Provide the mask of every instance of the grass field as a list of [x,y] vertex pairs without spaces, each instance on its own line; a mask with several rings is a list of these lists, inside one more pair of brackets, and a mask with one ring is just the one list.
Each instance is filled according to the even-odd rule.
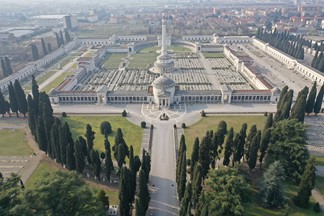
[[23,129],[8,130],[6,129],[4,130],[0,130],[0,138],[1,136],[0,143],[0,156],[24,156],[31,155],[33,152],[31,148],[27,145],[25,137],[25,133]]
[[316,176],[315,187],[316,188],[318,189],[323,197],[324,199],[324,177],[320,176]]
[[62,118],[63,121],[67,121],[70,127],[74,140],[80,136],[84,137],[86,130],[86,124],[90,124],[95,132],[94,148],[104,152],[104,136],[100,132],[100,126],[101,122],[106,121],[110,122],[113,131],[108,137],[112,147],[114,144],[114,139],[117,128],[121,128],[126,142],[128,146],[133,145],[135,155],[140,155],[141,148],[141,144],[143,129],[138,126],[131,124],[126,118],[119,116],[72,116],[70,117]]
[[156,53],[137,53],[132,55],[129,63],[128,68],[146,68],[148,64],[153,64],[156,59],[157,55]]
[[56,88],[57,87],[64,81],[66,77],[72,74],[73,73],[68,71],[63,73],[50,83],[42,90],[45,91],[46,93],[50,93],[49,92],[52,88]]
[[[34,172],[31,177],[25,185],[27,189],[33,189],[36,185],[37,182],[44,177],[47,173],[51,172],[60,171],[66,172],[69,170],[62,168],[59,164],[55,164],[55,162],[51,161],[49,162],[50,159],[45,160],[40,163],[37,168]],[[110,205],[116,205],[119,203],[118,196],[118,190],[102,185],[94,183],[94,182],[87,181],[88,185],[96,192],[101,189],[102,189],[107,193],[109,197]]]
[[[36,77],[36,80],[39,86],[41,84],[50,77],[57,72],[56,70],[52,70],[44,74],[40,74],[40,75]],[[24,90],[27,91],[31,91],[31,82],[30,80],[29,84],[24,86]]]
[[324,166],[324,156],[317,156],[315,157],[316,161],[316,165],[320,166]]
[[203,52],[203,54],[205,57],[206,58],[223,58],[224,56],[224,54],[222,53],[208,52]]
[[206,134],[207,130],[211,130],[216,131],[218,126],[218,123],[223,120],[227,123],[227,127],[228,131],[232,126],[234,130],[234,133],[239,132],[243,123],[247,123],[248,125],[247,133],[248,133],[251,126],[251,125],[256,124],[258,129],[263,129],[266,119],[267,118],[262,115],[254,115],[250,116],[248,115],[244,115],[242,116],[208,116],[203,118],[195,124],[185,129],[184,132],[186,140],[187,150],[187,155],[190,156],[192,151],[193,144],[196,137],[199,137],[200,142],[202,138],[202,137]]
[[118,68],[119,64],[122,62],[122,58],[125,58],[126,56],[126,54],[120,54],[114,53],[112,54],[107,58],[103,64],[103,68],[109,69],[110,68]]
[[[169,45],[168,50],[172,50],[174,52],[192,52],[192,50],[186,47],[182,46],[170,46]],[[156,51],[161,49],[161,47],[155,46],[153,47],[148,47],[141,50],[139,51],[142,52],[156,52]]]

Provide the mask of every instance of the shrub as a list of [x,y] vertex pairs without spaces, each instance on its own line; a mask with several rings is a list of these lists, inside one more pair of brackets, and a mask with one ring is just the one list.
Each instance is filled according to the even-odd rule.
[[126,110],[123,110],[122,115],[124,117],[128,116],[127,115],[127,114]]
[[186,124],[184,123],[183,122],[181,126],[184,130],[186,128]]
[[206,114],[204,110],[202,110],[201,113],[201,117],[206,117]]
[[175,130],[177,127],[177,125],[175,124],[173,126]]
[[321,208],[320,207],[319,202],[318,202],[314,204],[313,209],[314,212],[319,213],[321,212]]
[[112,132],[111,124],[107,121],[103,121],[100,126],[101,135],[102,134],[106,136]]
[[63,118],[67,117],[67,116],[66,112],[62,112],[62,116]]
[[268,116],[268,112],[264,112],[264,116]]
[[143,121],[141,123],[141,128],[146,128],[146,123],[147,122]]

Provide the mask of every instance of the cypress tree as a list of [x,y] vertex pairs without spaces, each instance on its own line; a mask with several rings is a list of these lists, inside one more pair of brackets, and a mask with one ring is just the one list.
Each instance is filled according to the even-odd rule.
[[313,68],[318,57],[318,50],[317,50],[314,57],[313,58],[311,64],[311,65]]
[[[46,139],[49,144],[50,140],[50,130],[54,122],[53,113],[53,111],[48,95],[44,92],[41,93],[42,102],[40,104],[42,112],[42,116],[44,123],[46,135]],[[73,141],[72,142],[73,144]]]
[[48,53],[51,53],[52,51],[51,43],[47,43],[47,49]]
[[129,171],[127,167],[122,167],[120,171],[120,177],[119,196],[119,212],[120,216],[130,216],[131,205],[130,200],[129,192],[130,188],[129,179]]
[[278,119],[276,120],[279,121],[284,119],[288,119],[289,117],[291,106],[293,98],[293,91],[291,88],[286,95],[285,95],[283,104],[282,105],[280,115]]
[[191,209],[192,190],[192,186],[190,182],[189,182],[186,187],[183,199],[182,199],[180,207],[179,216],[186,216],[187,214],[188,208]]
[[19,112],[22,113],[26,118],[27,108],[27,103],[26,96],[18,80],[15,80],[14,84],[14,88],[17,100],[18,108]]
[[195,139],[193,148],[191,156],[190,165],[190,179],[193,180],[194,176],[194,170],[195,166],[199,159],[199,139],[197,136]]
[[319,69],[319,65],[323,58],[323,52],[321,52],[316,59],[315,63],[314,61],[314,66],[312,66],[316,69]]
[[151,168],[151,159],[149,153],[144,150],[146,149],[143,149],[142,158],[142,163],[141,168],[144,172],[146,177],[147,183],[149,179],[149,175]]
[[9,117],[11,117],[10,103],[7,101],[5,101],[6,112],[8,113]]
[[257,129],[256,125],[252,125],[250,129],[250,131],[246,139],[246,144],[245,151],[246,159],[249,160],[250,149],[251,147],[253,138],[255,137],[257,133]]
[[244,160],[244,150],[246,141],[246,137],[247,125],[246,123],[243,123],[240,131],[240,140],[238,150],[238,152],[236,152],[240,155],[237,155],[237,159],[239,163],[240,163],[240,162],[243,157]]
[[141,169],[139,173],[139,179],[138,196],[139,202],[142,206],[142,209],[144,210],[145,214],[148,209],[150,200],[150,196],[147,183],[148,183],[146,177],[145,171]]
[[322,72],[324,71],[324,56],[322,56],[319,62],[317,69]]
[[13,72],[11,65],[10,59],[8,57],[4,57],[5,67],[6,65],[6,71],[7,75],[11,75]]
[[183,197],[185,192],[186,182],[186,151],[182,152],[182,158],[180,171],[179,182],[177,189],[178,189],[178,196],[180,201],[181,201]]
[[68,125],[66,121],[63,127],[64,127],[66,138],[67,143],[66,144],[66,164],[67,168],[71,170],[75,170],[75,165],[74,148],[74,142],[72,137],[72,133],[71,133]]
[[46,47],[45,42],[43,38],[41,38],[41,41],[43,53],[44,56],[48,54],[47,48]]
[[317,96],[316,101],[314,107],[314,112],[316,116],[320,111],[322,104],[324,92],[324,83],[321,87],[321,88]]
[[277,104],[277,110],[281,108],[283,101],[284,103],[284,98],[286,94],[288,91],[288,86],[285,86],[282,90],[280,95],[279,100]]
[[88,153],[86,140],[81,136],[79,136],[79,141],[82,147],[82,149],[84,157],[87,157]]
[[85,166],[84,155],[82,145],[79,141],[78,139],[77,139],[74,144],[75,151],[74,156],[75,154],[76,167],[76,171],[82,174],[83,171]]
[[258,139],[256,135],[252,140],[249,156],[248,163],[250,170],[253,170],[255,168],[257,159],[258,148],[259,144],[258,143]]
[[31,43],[31,51],[33,60],[35,61],[39,59],[39,54],[37,46],[33,43]]
[[263,131],[265,131],[269,128],[272,127],[273,123],[273,115],[271,112],[267,117],[266,123],[264,127]]
[[60,40],[62,45],[64,45],[65,44],[63,36],[63,32],[62,31],[58,32],[60,33]]
[[[96,132],[92,131],[92,128],[90,124],[87,124],[86,128],[86,132],[85,136],[87,141],[88,151],[89,153],[93,148],[94,143],[95,135],[94,137],[95,133]],[[92,164],[92,162],[90,158],[90,155],[88,155],[88,160],[89,164]]]
[[294,118],[301,122],[304,122],[305,113],[306,109],[306,103],[308,91],[308,87],[305,87],[304,89],[300,91],[295,104],[294,105],[291,112],[291,116],[290,119],[294,119]]
[[315,81],[310,91],[306,104],[306,111],[307,115],[308,115],[313,112],[315,103],[317,90],[316,87],[317,84],[316,81]]
[[223,163],[224,166],[228,166],[230,162],[230,158],[232,154],[233,140],[234,132],[232,126],[229,131],[225,145],[225,149]]
[[61,45],[61,41],[57,32],[55,32],[56,41],[57,43],[57,47],[60,48],[62,44]]
[[314,187],[315,183],[315,176],[316,178],[315,170],[316,172],[315,163],[315,158],[313,157],[311,157],[308,162],[306,166],[300,182],[299,185],[297,194],[293,199],[294,203],[298,206],[304,208],[308,208],[309,198],[311,196],[311,192]]
[[2,116],[3,118],[6,113],[6,105],[4,97],[1,91],[0,89],[0,113]]
[[210,151],[209,146],[208,137],[204,136],[202,139],[199,150],[199,160],[198,160],[201,165],[203,169],[203,177],[205,178],[207,175],[209,169],[210,161]]
[[259,160],[260,164],[260,168],[262,168],[262,163],[266,153],[266,151],[268,148],[269,142],[270,144],[271,133],[271,129],[269,128],[267,129],[266,129],[262,135],[261,141],[260,152]]
[[36,126],[36,121],[35,121],[36,119],[34,107],[34,101],[30,94],[29,93],[27,98],[28,114],[28,124],[32,134],[33,135],[35,136]]
[[62,163],[61,152],[60,137],[59,139],[60,134],[59,133],[59,129],[61,126],[61,122],[59,118],[55,118],[54,123],[52,127],[53,129],[54,141],[53,145],[54,149],[54,154],[57,163]]
[[[219,142],[218,133],[219,132],[215,132],[214,135],[211,140],[211,165],[214,170],[216,165],[216,160],[220,158],[218,156],[219,154],[219,145],[218,140]],[[198,150],[198,158],[199,156],[199,148]]]
[[131,192],[132,201],[134,201],[136,188],[136,169],[135,164],[134,153],[132,145],[131,144],[129,151],[129,161],[130,177],[131,177],[130,181],[132,181],[132,185]]
[[17,117],[19,117],[18,110],[18,104],[16,94],[13,86],[11,82],[10,83],[8,87],[9,94],[10,106],[11,110],[16,113]]
[[126,155],[125,150],[125,146],[123,144],[119,144],[117,148],[117,159],[118,167],[121,168],[125,162]]
[[67,29],[64,30],[65,34],[65,39],[67,43],[71,41],[71,38]]
[[196,207],[197,204],[199,200],[200,194],[201,196],[202,186],[203,175],[202,170],[203,172],[201,164],[197,163],[196,163],[194,171],[194,177],[192,181],[192,198],[194,207]]
[[1,65],[3,76],[3,77],[7,77],[8,75],[7,69],[3,58],[1,58]]
[[61,164],[63,165],[67,165],[66,154],[67,145],[67,141],[66,126],[64,125],[65,126],[60,125],[58,128],[59,140],[60,149],[60,153],[57,153],[61,155]]
[[110,177],[111,173],[114,169],[112,160],[111,155],[110,143],[109,142],[107,138],[106,138],[104,143],[105,149],[105,156],[106,154],[105,161],[105,172],[107,180],[110,181]]
[[143,207],[138,198],[136,198],[135,202],[135,206],[136,216],[141,216],[145,215],[145,211],[144,211]]
[[36,132],[36,139],[39,146],[39,149],[45,152],[47,152],[47,143],[46,138],[45,129],[44,125],[43,120],[40,116],[37,121]]
[[185,137],[182,133],[182,135],[180,139],[180,144],[178,154],[176,168],[176,181],[178,186],[180,185],[181,177],[181,172],[182,166],[183,154],[184,156],[183,152],[186,152],[186,148]]
[[233,160],[232,158],[232,165],[234,168],[234,163],[236,162],[240,162],[241,156],[241,151],[240,140],[241,142],[240,138],[240,134],[238,132],[235,136],[235,137],[233,141],[232,152],[233,155],[232,156]]
[[57,137],[55,135],[55,128],[54,128],[55,126],[53,125],[50,131],[50,143],[49,141],[47,151],[49,158],[50,156],[53,160],[55,157],[55,152],[54,154],[55,150],[54,150],[56,143],[56,139]]
[[32,74],[32,92],[34,103],[34,107],[35,115],[37,118],[39,111],[39,87],[36,80],[35,79],[35,78]]

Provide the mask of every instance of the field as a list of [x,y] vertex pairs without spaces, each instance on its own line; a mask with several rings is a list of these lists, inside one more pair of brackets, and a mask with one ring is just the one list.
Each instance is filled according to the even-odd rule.
[[[65,169],[58,164],[57,164],[53,161],[51,159],[47,158],[40,163],[37,168],[34,172],[31,177],[28,181],[25,186],[29,189],[33,189],[33,188],[38,181],[43,178],[43,176],[47,174],[45,173],[57,171],[59,170],[65,172],[69,170]],[[108,186],[98,184],[90,181],[86,181],[91,188],[96,192],[101,189],[102,189],[107,193],[109,197],[110,205],[115,205],[119,203],[118,196],[118,190],[107,187]]]
[[203,52],[203,54],[205,57],[206,58],[223,58],[224,56],[224,54],[222,53],[218,53],[212,52],[214,53],[210,52]]
[[[40,75],[36,77],[36,80],[39,86],[41,84],[50,77],[58,71],[54,70],[50,70],[49,72],[42,74],[40,74]],[[28,83],[29,84],[24,86],[24,90],[28,92],[31,91],[31,81]]]
[[103,68],[109,69],[112,68],[118,68],[119,64],[122,62],[122,58],[125,58],[126,56],[126,54],[120,54],[114,53],[112,54],[107,58],[103,64]]
[[25,156],[30,155],[33,153],[31,147],[30,149],[26,142],[25,133],[23,129],[11,129],[13,130],[3,129],[5,130],[0,130],[0,138],[1,136],[0,143],[0,155],[3,156]]
[[148,34],[148,27],[143,24],[111,24],[107,23],[103,24],[99,24],[91,24],[83,25],[80,31],[77,36],[80,38],[108,38],[112,36],[113,35],[139,35]]
[[128,68],[146,68],[148,64],[152,64],[151,65],[155,62],[157,55],[157,53],[138,53],[131,55],[131,58],[129,63]]
[[[192,52],[192,50],[186,47],[182,46],[170,46],[169,45],[168,50],[172,50],[174,52]],[[161,47],[155,46],[153,47],[148,47],[141,50],[140,52],[156,52],[156,51],[161,49]]]
[[140,155],[141,147],[141,143],[143,131],[140,127],[132,124],[126,118],[118,116],[72,116],[61,119],[64,121],[68,122],[74,139],[78,138],[80,136],[84,137],[86,130],[86,124],[90,124],[95,132],[94,148],[95,148],[103,152],[104,150],[104,136],[100,132],[100,126],[101,122],[106,121],[110,122],[113,131],[108,137],[112,147],[114,143],[114,138],[117,128],[121,128],[126,142],[128,146],[133,145],[135,155]]
[[227,127],[228,131],[232,126],[234,130],[234,133],[239,132],[243,123],[247,123],[248,127],[247,132],[248,133],[251,125],[256,124],[258,129],[263,129],[266,119],[267,118],[262,115],[245,115],[237,116],[234,115],[230,116],[208,116],[203,118],[199,121],[193,125],[188,127],[184,130],[185,137],[186,139],[187,151],[187,155],[190,157],[192,150],[193,144],[196,137],[199,137],[200,142],[202,138],[208,130],[211,130],[216,131],[218,126],[218,123],[223,120],[227,123]]
[[65,72],[63,73],[50,83],[42,90],[45,91],[46,93],[50,93],[49,92],[52,88],[56,88],[57,87],[64,81],[66,77],[72,74],[72,72]]

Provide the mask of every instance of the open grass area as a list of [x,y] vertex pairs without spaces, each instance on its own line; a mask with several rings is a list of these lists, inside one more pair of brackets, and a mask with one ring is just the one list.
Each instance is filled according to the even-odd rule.
[[192,151],[193,144],[196,137],[199,137],[200,142],[202,138],[205,134],[206,134],[207,130],[211,130],[216,131],[218,127],[218,123],[223,120],[227,123],[227,125],[228,131],[232,126],[234,130],[234,133],[239,132],[243,123],[247,123],[248,125],[247,134],[249,131],[251,126],[255,124],[257,128],[262,130],[264,126],[266,119],[267,118],[262,115],[242,115],[238,116],[233,115],[229,116],[208,116],[203,118],[199,121],[193,125],[190,126],[185,129],[184,132],[186,140],[187,150],[187,155],[190,156]]
[[[182,46],[170,46],[169,45],[168,50],[172,50],[174,52],[192,52],[192,50],[186,47]],[[149,52],[156,52],[156,51],[161,49],[161,47],[157,46],[151,46],[153,47],[148,47],[141,50],[140,49],[140,53]]]
[[[27,189],[33,189],[36,185],[36,183],[42,179],[47,173],[52,172],[59,171],[68,172],[68,170],[64,168],[47,158],[40,163],[28,181],[25,185]],[[106,187],[108,186],[98,184],[87,180],[87,184],[93,189],[95,193],[99,190],[102,189],[108,194],[110,203],[111,205],[115,205],[119,203],[118,196],[118,190],[112,188]]]
[[324,156],[317,156],[315,157],[316,161],[316,165],[320,166],[324,166]]
[[62,68],[72,61],[75,57],[76,56],[68,56],[64,58],[60,63],[60,67]]
[[320,176],[316,176],[315,187],[316,188],[317,188],[323,197],[324,199],[324,177]]
[[128,68],[146,68],[148,64],[153,64],[156,59],[156,58],[158,54],[154,53],[137,53],[132,55],[129,63]]
[[1,136],[0,143],[0,156],[25,156],[30,155],[33,153],[32,149],[28,146],[27,141],[25,137],[25,131],[22,129],[16,129],[12,130],[4,129],[5,130],[0,130],[0,138]]
[[126,142],[128,146],[133,145],[135,155],[140,155],[143,130],[140,126],[137,126],[129,122],[126,118],[119,116],[69,116],[71,117],[62,118],[62,120],[68,122],[74,139],[78,138],[80,136],[84,137],[86,130],[86,125],[90,124],[95,132],[94,148],[99,150],[103,152],[104,150],[104,136],[100,132],[100,126],[101,122],[106,121],[110,122],[113,131],[108,137],[112,147],[114,144],[114,139],[117,128],[121,128]]
[[42,90],[45,91],[46,93],[50,93],[49,92],[52,88],[56,88],[57,87],[64,81],[66,77],[72,74],[73,73],[68,71],[63,73],[50,83]]
[[126,54],[122,54],[114,53],[112,54],[107,58],[103,64],[103,68],[109,69],[112,68],[118,68],[119,64],[122,62],[122,58],[125,58],[126,56]]
[[[39,86],[41,84],[50,77],[57,72],[56,70],[52,70],[48,72],[47,73],[41,74],[36,77],[36,80]],[[24,90],[29,92],[30,90],[31,92],[31,82],[30,80],[29,84],[24,86]]]
[[80,38],[108,38],[115,34],[116,35],[144,35],[149,33],[148,31],[148,27],[143,24],[120,24],[100,23],[100,25],[98,24],[83,24],[81,30],[79,31],[77,36]]
[[203,52],[203,54],[205,57],[206,58],[224,58],[224,54],[223,53],[211,52]]

